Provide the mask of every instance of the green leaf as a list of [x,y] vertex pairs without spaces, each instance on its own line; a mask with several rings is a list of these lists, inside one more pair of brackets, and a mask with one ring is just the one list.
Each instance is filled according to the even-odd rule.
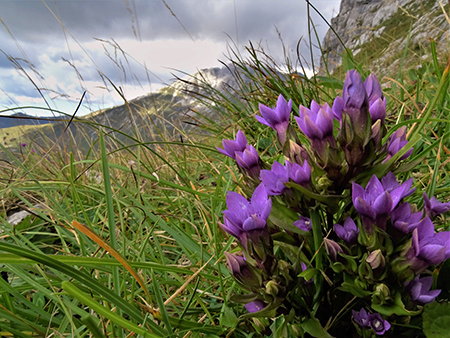
[[450,302],[439,303],[434,301],[433,303],[425,305],[424,310],[422,315],[423,321],[423,331],[427,338],[445,338],[449,337],[450,310]]
[[402,301],[400,293],[396,293],[395,296],[395,302],[394,304],[389,306],[376,304],[371,304],[371,308],[375,311],[379,313],[388,316],[392,316],[390,315],[395,314],[399,316],[414,316],[420,314],[422,310],[410,311],[405,308],[405,306]]
[[113,322],[129,330],[148,338],[157,338],[162,337],[149,332],[145,329],[125,319],[119,315],[105,307],[99,303],[92,299],[91,295],[87,294],[83,292],[77,287],[72,283],[68,281],[64,281],[62,284],[62,288],[71,296],[77,299],[84,304],[99,314],[109,319]]
[[315,276],[320,272],[320,270],[315,268],[308,268],[298,275],[298,277],[302,277],[307,281],[308,281]]
[[329,77],[319,76],[315,77],[319,80],[321,85],[328,88],[338,89],[342,89],[343,87],[343,81],[340,81],[336,79]]
[[295,189],[314,200],[321,202],[330,207],[336,207],[341,200],[343,196],[333,195],[323,195],[315,193],[307,189],[300,185],[293,182],[288,182],[284,184],[286,187]]
[[238,319],[236,315],[233,311],[233,310],[226,306],[224,306],[220,318],[220,324],[223,326],[227,327],[234,328],[238,322]]
[[276,318],[270,327],[272,331],[272,337],[275,338],[281,338],[288,337],[288,329],[287,329],[285,317],[283,315]]
[[305,321],[301,323],[301,326],[303,330],[304,330],[312,336],[316,338],[333,338],[321,325],[318,319],[314,318],[310,318]]

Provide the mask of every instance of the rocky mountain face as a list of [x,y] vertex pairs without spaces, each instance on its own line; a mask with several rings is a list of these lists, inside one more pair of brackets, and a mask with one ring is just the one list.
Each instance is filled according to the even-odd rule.
[[[364,61],[371,71],[381,75],[393,74],[399,67],[407,45],[407,57],[404,65],[411,67],[420,64],[421,60],[431,60],[430,40],[436,41],[437,54],[441,62],[445,62],[448,54],[449,46],[450,21],[446,15],[449,11],[449,3],[441,4],[442,0],[342,0],[339,13],[336,17],[331,20],[331,25],[346,47],[351,50],[357,61]],[[341,65],[344,48],[334,32],[330,29],[323,40],[322,49],[328,62],[328,71],[332,72]],[[320,68],[325,69],[325,63],[322,59]]]

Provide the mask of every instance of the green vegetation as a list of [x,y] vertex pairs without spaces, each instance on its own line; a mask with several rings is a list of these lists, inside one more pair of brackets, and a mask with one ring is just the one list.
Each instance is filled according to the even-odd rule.
[[[223,139],[233,139],[238,129],[242,130],[264,159],[281,154],[272,129],[254,121],[259,102],[273,107],[280,93],[293,100],[293,110],[296,115],[300,104],[309,107],[312,100],[330,103],[343,86],[343,73],[308,79],[297,74],[289,62],[285,73],[266,55],[249,45],[247,60],[234,53],[229,61],[238,86],[228,95],[213,88],[200,78],[198,94],[190,94],[214,115],[198,112],[196,128],[186,130],[166,126],[175,107],[169,105],[158,111],[158,121],[146,118],[122,128],[120,122],[95,120],[100,114],[87,121],[73,120],[67,129],[68,121],[41,128],[53,128],[54,137],[47,133],[33,134],[22,154],[0,143],[4,160],[0,161],[0,227],[1,231],[0,252],[0,336],[24,337],[255,337],[264,323],[248,317],[244,307],[233,302],[233,296],[243,294],[225,264],[224,252],[239,252],[234,239],[223,232],[217,224],[222,221],[226,191],[247,192],[239,168],[215,149]],[[388,123],[403,125],[421,136],[409,161],[416,165],[405,168],[405,175],[410,174],[415,178],[414,185],[447,202],[450,196],[449,150],[450,124],[450,94],[447,85],[439,85],[445,65],[435,57],[417,69],[407,66],[396,75],[397,80],[385,92],[388,102]],[[26,209],[31,215],[16,225],[8,223],[8,215]],[[138,117],[156,115],[147,107],[129,106],[128,113]],[[367,77],[369,73],[363,62],[357,64],[348,57],[342,70],[356,68]],[[440,218],[440,224],[448,230],[448,216]],[[272,328],[274,337],[280,337],[274,320]],[[393,36],[401,32],[393,29],[386,31]],[[413,195],[414,202],[420,203],[421,195]],[[435,109],[426,110],[435,99]],[[164,94],[171,95],[173,89],[167,89]]]

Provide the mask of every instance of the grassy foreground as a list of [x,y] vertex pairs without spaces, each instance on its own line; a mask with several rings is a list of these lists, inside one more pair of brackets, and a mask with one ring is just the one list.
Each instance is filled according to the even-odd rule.
[[[255,122],[259,102],[272,107],[280,93],[293,100],[293,110],[296,115],[300,104],[309,107],[312,100],[330,103],[343,87],[343,79],[330,76],[307,79],[299,75],[288,65],[288,73],[281,73],[275,64],[251,46],[248,50],[250,57],[247,61],[234,54],[230,67],[234,68],[239,87],[228,96],[203,83],[202,94],[195,97],[216,114],[215,120],[201,115],[203,133],[181,133],[181,140],[145,142],[137,135],[127,135],[133,145],[122,146],[105,128],[98,127],[98,142],[87,155],[70,150],[70,145],[49,145],[45,152],[31,152],[32,144],[23,148],[21,153],[11,153],[7,147],[0,145],[7,159],[0,163],[1,236],[0,247],[0,336],[24,337],[258,337],[258,319],[249,319],[244,307],[233,302],[232,296],[242,294],[225,264],[224,252],[239,252],[236,241],[224,233],[217,224],[222,221],[226,192],[230,190],[245,193],[239,168],[215,149],[223,139],[233,139],[238,129],[242,130],[264,159],[280,153],[271,129]],[[406,125],[410,131],[409,137],[419,137],[409,160],[413,164],[403,175],[414,177],[414,185],[446,202],[450,194],[449,160],[450,114],[450,95],[446,78],[449,69],[436,58],[418,68],[407,70],[389,82],[384,92],[388,102],[388,124]],[[8,223],[8,215],[25,209],[31,214],[16,224]],[[366,77],[369,73],[349,57],[343,64],[345,70],[356,68]],[[438,223],[449,230],[448,216],[443,216]],[[278,337],[275,325],[272,337]]]

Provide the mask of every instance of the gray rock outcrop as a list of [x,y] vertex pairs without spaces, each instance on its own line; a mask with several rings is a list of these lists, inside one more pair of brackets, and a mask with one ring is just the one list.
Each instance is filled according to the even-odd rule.
[[[358,61],[364,61],[371,71],[384,75],[392,74],[399,66],[407,41],[409,32],[411,27],[406,64],[411,63],[413,59],[419,60],[430,58],[429,44],[432,38],[436,43],[438,54],[442,61],[446,61],[446,56],[448,48],[450,22],[448,22],[439,0],[342,0],[339,13],[336,17],[331,20],[331,25],[340,37],[347,48],[351,50]],[[328,60],[328,71],[332,72],[341,65],[344,48],[334,32],[330,29],[323,40],[322,48],[325,56]],[[445,2],[444,10],[449,12],[449,4]],[[325,63],[321,59],[321,69],[325,70]]]

